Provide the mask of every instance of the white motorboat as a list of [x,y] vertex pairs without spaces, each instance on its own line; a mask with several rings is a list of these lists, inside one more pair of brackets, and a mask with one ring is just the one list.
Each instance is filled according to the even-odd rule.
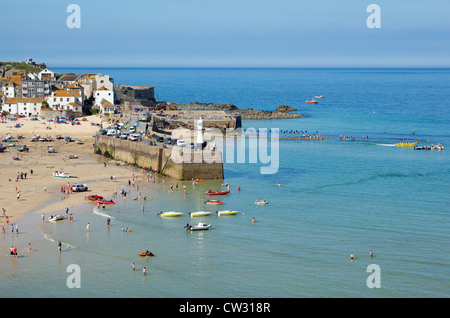
[[264,200],[260,200],[258,201],[259,200],[255,201],[255,204],[259,205],[263,205],[268,204],[268,201]]
[[161,212],[157,214],[161,216],[162,217],[177,217],[182,215],[184,213],[180,212],[171,211],[169,212]]
[[202,222],[197,223],[199,224],[193,226],[188,224],[185,226],[186,230],[187,231],[191,231],[208,230],[210,227],[211,229],[211,224],[207,224]]
[[54,173],[53,171],[53,175],[54,177],[69,178],[70,176],[70,174],[68,172],[56,171]]
[[224,210],[220,211],[216,211],[217,215],[220,216],[235,215],[239,212],[237,211],[227,210]]
[[194,217],[207,216],[211,214],[213,212],[201,211],[197,211],[195,212],[191,212],[189,213],[190,217]]
[[60,214],[54,216],[53,215],[49,217],[49,221],[59,221],[65,219],[65,216]]

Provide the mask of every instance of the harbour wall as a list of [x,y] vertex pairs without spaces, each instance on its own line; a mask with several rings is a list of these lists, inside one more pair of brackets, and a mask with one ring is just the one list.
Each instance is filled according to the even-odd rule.
[[[173,151],[174,148],[164,148],[160,145],[154,146],[149,145],[145,142],[140,142],[125,140],[108,136],[97,134],[95,138],[94,151],[97,154],[132,165],[151,170],[178,180],[205,179],[224,179],[222,155],[220,152],[212,152],[205,150],[184,149],[182,154],[177,151]],[[174,150],[181,150],[178,147]]]

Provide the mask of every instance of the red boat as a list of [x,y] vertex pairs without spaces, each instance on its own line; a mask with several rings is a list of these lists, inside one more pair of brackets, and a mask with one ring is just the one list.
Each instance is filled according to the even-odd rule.
[[223,201],[215,200],[210,200],[205,202],[207,203],[205,204],[214,205],[220,205],[224,203]]
[[85,198],[92,201],[102,200],[103,198],[102,196],[96,195],[88,195],[90,196],[86,196]]
[[224,195],[229,193],[230,192],[229,190],[221,191],[216,190],[216,191],[213,192],[211,191],[212,192],[208,191],[205,193],[208,195]]
[[115,202],[111,200],[97,200],[97,203],[104,204],[115,204]]

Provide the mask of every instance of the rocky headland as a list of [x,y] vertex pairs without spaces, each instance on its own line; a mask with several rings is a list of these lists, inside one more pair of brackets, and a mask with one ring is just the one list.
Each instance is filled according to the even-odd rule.
[[232,115],[240,115],[242,120],[256,120],[275,119],[279,119],[300,118],[305,116],[297,113],[291,113],[298,110],[287,105],[281,105],[277,107],[274,111],[260,110],[256,110],[251,108],[240,108],[230,103],[224,104],[202,103],[195,101],[193,103],[185,104],[181,103],[167,102],[167,106],[172,108],[175,107],[180,110],[221,110],[226,112]]

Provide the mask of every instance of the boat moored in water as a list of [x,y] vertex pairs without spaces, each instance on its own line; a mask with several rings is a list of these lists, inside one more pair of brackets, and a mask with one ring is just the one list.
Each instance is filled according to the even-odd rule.
[[197,211],[195,212],[191,212],[189,213],[190,217],[194,217],[207,216],[211,214],[213,212],[201,211]]
[[181,212],[169,211],[171,212],[162,212],[161,210],[161,212],[156,215],[160,215],[162,217],[178,217],[184,214]]
[[210,200],[206,201],[206,204],[209,205],[220,205],[224,203],[223,201],[215,200]]
[[412,147],[418,144],[418,142],[401,142],[396,144],[395,145],[395,146],[400,147]]
[[220,216],[235,215],[240,211],[226,210],[222,210],[224,211],[216,211],[217,215]]
[[224,195],[230,193],[230,191],[229,190],[221,191],[215,190],[217,191],[207,191],[206,194],[209,195]]
[[197,223],[199,224],[193,226],[188,224],[185,227],[187,232],[188,231],[192,231],[209,230],[207,229],[211,228],[211,224],[207,224],[202,222]]
[[154,256],[154,254],[152,252],[148,251],[144,252],[142,252],[138,253],[139,256],[143,256],[147,257],[150,256]]

